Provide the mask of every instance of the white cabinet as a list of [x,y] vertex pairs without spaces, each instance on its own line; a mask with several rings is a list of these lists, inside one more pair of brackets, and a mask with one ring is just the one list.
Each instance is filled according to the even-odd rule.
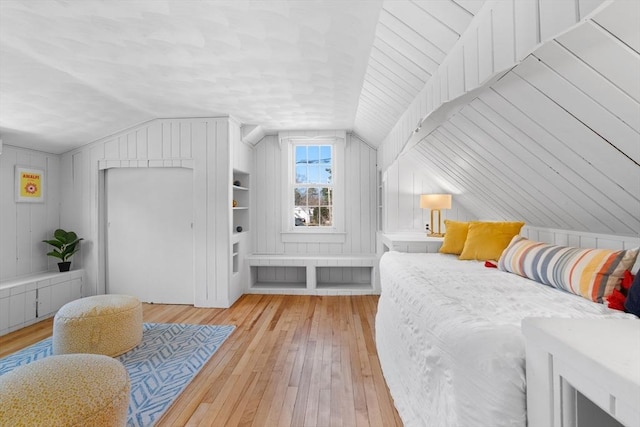
[[36,317],[36,282],[29,282],[18,286],[15,286],[9,289],[9,328],[20,326],[28,322],[33,321]]
[[9,313],[10,299],[7,297],[2,297],[2,294],[0,294],[0,335],[3,331],[7,331],[9,328]]
[[0,282],[0,335],[16,330],[40,320],[54,315],[60,307],[70,301],[81,298],[82,294],[83,270],[75,270],[68,272],[54,272],[31,275]]
[[44,281],[37,281],[38,292],[38,296],[37,300],[38,306],[38,313],[44,314],[45,313],[51,313],[56,310],[52,310],[51,297],[51,288],[49,279]]
[[527,318],[521,323],[526,345],[527,414],[529,427],[585,427],[640,426],[640,322],[636,319],[583,319]]

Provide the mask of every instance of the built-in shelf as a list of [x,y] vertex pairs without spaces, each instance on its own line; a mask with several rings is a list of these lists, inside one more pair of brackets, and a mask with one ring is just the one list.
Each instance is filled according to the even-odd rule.
[[330,295],[361,295],[375,293],[375,267],[377,260],[375,255],[344,255],[340,256],[320,255],[301,256],[271,255],[252,255],[247,258],[249,263],[250,277],[249,292],[256,293],[280,293]]
[[241,243],[237,242],[232,245],[232,271],[234,274],[239,272],[239,252],[240,244]]
[[284,291],[292,289],[306,289],[306,282],[293,282],[284,284],[276,282],[257,282],[252,285],[251,289],[260,289],[279,290]]
[[[249,192],[250,175],[246,173],[236,170],[233,171],[232,192],[232,199],[233,197],[232,210],[233,221],[232,228],[232,233],[240,233],[249,231],[250,225],[250,216],[249,212],[250,200],[250,190]],[[241,227],[242,231],[238,231],[238,227]],[[234,183],[239,183],[242,185],[237,185]]]
[[322,288],[347,289],[367,289],[372,290],[372,267],[344,266],[318,266],[316,269],[316,287],[320,289]]

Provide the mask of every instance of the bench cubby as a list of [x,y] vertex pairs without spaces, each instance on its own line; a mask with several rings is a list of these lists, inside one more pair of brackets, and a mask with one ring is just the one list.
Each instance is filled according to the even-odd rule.
[[377,262],[377,255],[347,255],[341,256],[319,255],[308,256],[270,255],[251,255],[247,259],[250,281],[248,289],[249,293],[305,294],[316,295],[354,295],[375,294],[379,293],[375,286],[375,278]]

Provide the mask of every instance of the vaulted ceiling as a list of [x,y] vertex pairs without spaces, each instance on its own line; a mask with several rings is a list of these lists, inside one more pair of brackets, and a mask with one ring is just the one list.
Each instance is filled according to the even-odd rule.
[[481,6],[483,0],[293,1],[197,1],[163,0],[114,1],[92,0],[1,0],[0,5],[0,137],[7,144],[59,153],[152,118],[232,115],[245,124],[261,126],[266,132],[282,129],[353,129],[374,146],[381,142],[449,51]]
[[433,182],[437,182],[476,218],[525,220],[528,225],[565,229],[640,236],[640,1],[617,1],[578,26],[539,47],[497,82],[482,91],[460,110],[412,147],[405,154],[422,164],[421,171]]

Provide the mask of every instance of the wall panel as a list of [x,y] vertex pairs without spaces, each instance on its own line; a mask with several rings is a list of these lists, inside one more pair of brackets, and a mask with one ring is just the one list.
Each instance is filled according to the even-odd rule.
[[[151,121],[79,148],[62,156],[60,181],[63,188],[61,216],[63,220],[62,225],[74,228],[85,239],[82,255],[75,258],[86,271],[88,294],[104,292],[104,232],[101,220],[105,201],[102,197],[103,177],[101,170],[113,167],[186,167],[194,170],[194,249],[195,305],[227,307],[238,294],[238,289],[232,289],[228,276],[231,267],[230,252],[231,220],[231,186],[232,152],[239,141],[239,126],[226,118],[203,118],[199,119],[166,119]],[[230,141],[235,134],[237,141]]]
[[[637,236],[640,232],[640,103],[635,99],[640,79],[630,77],[640,75],[640,53],[630,47],[640,35],[640,26],[630,31],[627,19],[621,19],[622,31],[610,16],[596,14],[584,23],[541,47],[490,87],[478,92],[468,104],[421,140],[407,155],[420,157],[442,181],[462,192],[457,197],[476,218],[488,215],[490,219],[514,218],[523,219],[529,226],[618,235]],[[627,3],[615,2],[617,14],[629,12]],[[565,239],[572,245],[575,237]]]
[[591,22],[587,22],[574,30],[558,38],[558,42],[603,76],[625,92],[637,102],[640,102],[640,80],[638,76],[640,72],[640,56],[625,43],[621,43],[612,33]]
[[578,21],[578,17],[577,2],[573,1],[539,0],[540,26],[540,32],[542,41],[546,41],[553,38],[558,34],[569,28]]
[[[348,133],[345,149],[345,174],[344,178],[346,203],[345,214],[345,227],[346,233],[344,243],[314,242],[283,242],[281,234],[282,230],[282,186],[285,179],[282,172],[286,166],[282,164],[281,146],[276,135],[269,135],[262,139],[254,148],[254,169],[255,182],[253,194],[253,203],[255,214],[253,218],[254,242],[254,252],[258,254],[334,254],[375,253],[376,205],[376,151],[355,135]],[[317,131],[291,133],[296,135],[317,136]],[[282,149],[286,148],[283,142]]]
[[[595,11],[595,20],[603,8],[598,5],[612,3],[601,0],[584,0],[584,12],[579,12],[578,1],[534,0],[490,0],[483,3],[462,35],[450,50],[438,69],[419,92],[415,99],[428,98],[422,104],[428,106],[426,113],[420,114],[418,118],[432,117],[436,120],[446,120],[446,114],[436,114],[448,110],[449,106],[442,104],[457,98],[452,94],[458,94],[458,80],[442,83],[442,76],[445,71],[450,77],[458,74],[449,68],[462,53],[464,57],[465,93],[478,88],[482,85],[489,85],[503,73],[515,66],[534,50],[555,37],[565,37],[565,33],[575,28],[595,25],[588,21],[581,24],[580,19],[590,19]],[[421,103],[414,99],[378,148],[380,168],[386,169],[407,146],[411,147],[427,134],[413,134],[417,122],[413,118]],[[581,35],[571,35],[566,44],[576,44],[575,50],[584,45],[591,46],[598,42],[594,34],[585,34],[586,39],[581,39]],[[603,46],[595,49],[606,50],[599,60],[613,65],[612,56],[619,57],[620,46]],[[635,71],[637,67],[632,64],[626,64],[611,77],[621,79]],[[599,51],[592,60],[597,63]],[[632,33],[634,25],[626,25]],[[614,34],[627,34],[627,30]],[[616,20],[607,18],[608,23]],[[476,82],[476,70],[479,77]]]
[[[57,155],[5,145],[0,156],[0,222],[0,280],[11,279],[20,276],[57,269],[56,261],[45,255],[50,249],[41,241],[50,237],[55,229],[60,227],[60,213],[59,200],[60,184],[59,177],[60,161]],[[45,203],[16,203],[15,198],[15,165],[42,169],[45,173]]]
[[[385,195],[383,232],[425,232],[425,225],[430,222],[430,211],[419,207],[419,194],[440,193],[452,193],[451,189],[441,187],[438,182],[437,176],[427,162],[422,162],[411,156],[402,156],[386,171],[384,180]],[[455,192],[452,199],[452,210],[442,210],[442,219],[463,220],[471,219],[468,212],[463,208]],[[434,157],[428,157],[432,161]],[[441,226],[444,228],[444,221]],[[421,156],[419,160],[424,160]]]

